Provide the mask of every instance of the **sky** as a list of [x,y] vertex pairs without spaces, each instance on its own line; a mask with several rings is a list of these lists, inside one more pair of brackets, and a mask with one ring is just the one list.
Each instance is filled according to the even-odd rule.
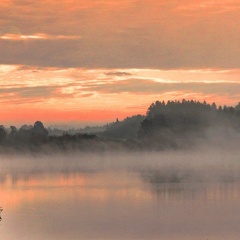
[[31,124],[38,120],[46,124],[89,125],[110,122],[136,114],[145,114],[148,106],[157,100],[170,100],[193,99],[201,101],[214,102],[218,105],[236,105],[240,100],[240,4],[239,0],[99,0],[0,0],[0,123],[7,125],[20,125],[24,123]]

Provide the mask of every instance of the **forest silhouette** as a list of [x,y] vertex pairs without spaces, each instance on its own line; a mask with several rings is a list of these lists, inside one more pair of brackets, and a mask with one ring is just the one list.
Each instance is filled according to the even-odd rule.
[[[166,102],[156,101],[149,106],[145,115],[136,115],[126,118],[122,121],[117,120],[104,126],[98,127],[86,127],[85,129],[64,131],[60,129],[45,128],[41,121],[37,121],[33,125],[24,125],[19,128],[12,126],[6,128],[0,124],[0,143],[1,151],[9,150],[13,149],[21,151],[40,151],[44,149],[56,149],[62,151],[70,151],[75,149],[85,151],[123,150],[121,149],[131,150],[152,149],[156,150],[189,148],[207,140],[209,136],[209,132],[213,133],[220,129],[225,134],[233,133],[240,134],[240,103],[234,107],[221,106],[217,107],[215,103],[210,104],[209,103],[183,99],[182,101],[170,101]],[[217,135],[217,137],[225,137],[222,135]]]

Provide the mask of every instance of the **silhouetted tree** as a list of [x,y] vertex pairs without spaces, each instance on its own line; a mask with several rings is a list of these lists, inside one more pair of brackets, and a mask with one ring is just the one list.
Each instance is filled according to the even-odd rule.
[[1,143],[5,141],[7,134],[7,133],[4,126],[2,125],[0,125],[0,141]]
[[148,139],[145,143],[152,143],[157,141],[161,141],[161,146],[167,142],[173,146],[173,140],[181,144],[193,141],[193,139],[205,138],[205,133],[209,127],[219,125],[223,126],[227,125],[235,129],[239,129],[239,117],[237,120],[236,108],[224,106],[223,111],[221,105],[217,111],[216,103],[208,104],[205,100],[202,104],[198,101],[182,99],[182,102],[176,101],[168,101],[165,105],[158,101],[150,105],[147,111],[146,118],[141,124],[138,135],[140,139]]
[[41,121],[36,121],[34,124],[32,131],[33,141],[38,142],[43,142],[47,140],[48,133],[47,129],[46,129]]
[[17,128],[14,126],[10,126],[10,135],[16,136],[15,135],[17,134]]
[[162,130],[170,127],[172,123],[171,122],[171,121],[162,114],[158,114],[153,118],[149,119],[145,119],[141,124],[141,127],[138,133],[139,137],[153,136],[155,133]]
[[215,109],[216,111],[217,107],[215,103],[214,101],[211,106],[214,111]]
[[240,102],[235,106],[235,110],[238,112],[240,112]]
[[[168,101],[167,103],[159,101],[152,103],[147,110],[146,116],[140,115],[125,118],[122,122],[116,119],[116,122],[105,125],[99,133],[99,127],[95,128],[89,127],[84,128],[85,133],[80,133],[73,129],[67,131],[59,130],[49,128],[50,133],[48,136],[48,131],[41,121],[36,121],[33,126],[23,125],[19,130],[14,126],[10,126],[10,131],[5,129],[3,125],[0,125],[0,142],[3,147],[13,146],[20,150],[28,148],[34,151],[37,149],[45,148],[47,143],[51,147],[56,147],[65,150],[71,149],[90,150],[94,147],[101,149],[119,148],[138,149],[144,148],[153,149],[163,149],[168,147],[177,148],[184,146],[190,146],[196,139],[196,142],[206,139],[209,128],[213,126],[213,132],[217,129],[222,129],[232,132],[232,130],[240,132],[240,102],[236,107],[226,106],[217,108],[215,103],[210,104],[193,100],[187,100],[183,99],[182,101]],[[93,129],[97,129],[98,133],[90,134]]]
[[29,126],[25,124],[26,125],[21,126],[17,133],[17,141],[22,144],[27,144],[28,142],[28,144],[32,143],[32,129],[33,127],[31,125]]
[[137,138],[137,133],[140,127],[141,122],[143,121],[145,117],[141,115],[138,115],[134,116],[125,118],[123,121],[117,121],[109,125],[108,126],[106,130],[99,136],[103,136],[107,138],[116,139],[120,139],[124,140],[129,139],[133,139]]
[[10,126],[10,131],[8,139],[9,139],[10,144],[15,144],[17,141],[17,128],[14,126]]

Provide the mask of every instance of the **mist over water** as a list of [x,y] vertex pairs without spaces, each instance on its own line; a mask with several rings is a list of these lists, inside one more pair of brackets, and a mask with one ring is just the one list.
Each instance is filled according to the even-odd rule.
[[92,153],[73,152],[73,153],[5,155],[0,157],[0,205],[3,209],[0,233],[4,240],[21,239],[47,239],[51,240],[60,239],[176,239],[239,239],[240,233],[239,227],[240,215],[239,205],[240,195],[240,173],[239,150],[235,147],[229,146],[225,148],[209,148],[205,145],[191,150],[183,151],[159,151],[123,152],[119,151]]

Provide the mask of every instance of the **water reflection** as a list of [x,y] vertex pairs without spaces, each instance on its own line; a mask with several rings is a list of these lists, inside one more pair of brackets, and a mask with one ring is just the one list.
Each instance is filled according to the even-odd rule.
[[239,178],[240,174],[239,171],[222,168],[217,170],[207,169],[197,171],[193,169],[162,169],[150,169],[141,171],[141,176],[144,182],[149,184],[148,186],[152,193],[156,196],[158,200],[165,202],[170,201],[194,201],[199,200],[206,202],[212,201],[229,200],[240,200],[240,183]]
[[2,221],[2,217],[1,214],[3,210],[4,209],[0,207],[0,221]]
[[39,168],[2,170],[0,177],[0,205],[4,207],[4,220],[1,225],[0,232],[2,239],[9,240],[16,239],[53,240],[58,239],[62,240],[69,239],[73,240],[82,239],[153,239],[176,240],[190,239],[197,240],[203,239],[220,240],[237,240],[240,236],[239,224],[240,220],[240,182],[238,178],[238,172],[230,173],[231,181],[226,181],[222,177],[230,172],[223,169],[217,174],[212,173],[211,178],[204,178],[208,175],[205,170],[195,173],[194,169],[188,170],[182,169],[169,170],[162,167],[145,170],[134,168],[125,169],[119,168],[100,169],[78,168],[72,169],[68,167],[59,169],[49,168]]

